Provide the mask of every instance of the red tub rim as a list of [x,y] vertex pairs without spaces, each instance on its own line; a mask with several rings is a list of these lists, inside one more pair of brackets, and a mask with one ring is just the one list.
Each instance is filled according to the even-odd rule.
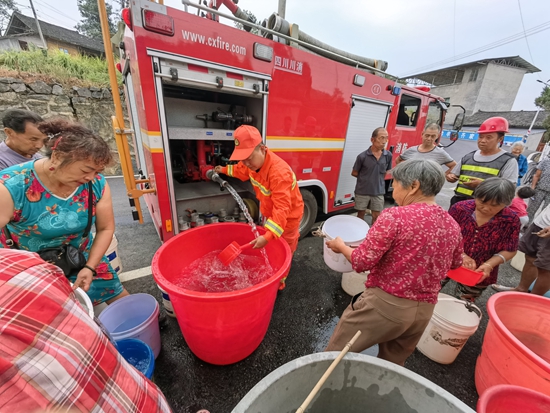
[[487,309],[490,321],[494,322],[495,328],[502,334],[506,334],[512,345],[523,351],[526,357],[528,358],[540,368],[550,373],[550,363],[547,362],[531,350],[512,334],[505,326],[497,314],[495,306],[498,301],[510,297],[528,296],[530,300],[538,300],[543,303],[549,304],[550,302],[548,298],[528,293],[518,292],[500,292],[490,297],[487,303]]
[[477,404],[477,411],[481,411],[482,407],[486,412],[487,405],[492,399],[501,393],[513,391],[529,400],[535,400],[544,401],[550,404],[550,397],[543,393],[524,387],[516,385],[506,384],[501,384],[492,386],[487,389],[481,394]]
[[[275,274],[263,282],[241,290],[226,292],[199,292],[182,288],[173,284],[160,274],[158,261],[162,250],[172,243],[178,240],[181,233],[162,244],[160,248],[155,253],[151,265],[152,275],[154,279],[168,294],[172,291],[190,298],[211,299],[215,300],[236,298],[253,293],[267,285],[276,281],[280,281],[282,276]],[[282,239],[280,241],[287,252],[286,257],[280,268],[289,268],[293,256],[290,250],[288,243]],[[249,227],[248,223],[217,223],[208,225],[207,227],[220,225],[243,226]],[[197,227],[184,232],[187,234],[193,231],[197,231],[205,227]],[[262,227],[256,226],[261,235],[267,231]]]

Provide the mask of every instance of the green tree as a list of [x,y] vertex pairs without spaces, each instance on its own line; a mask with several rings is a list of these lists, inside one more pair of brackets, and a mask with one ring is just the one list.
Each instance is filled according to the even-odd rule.
[[[255,24],[259,24],[256,17],[251,11],[245,10],[241,10],[248,16],[248,20]],[[244,30],[243,24],[239,22],[234,22],[235,27],[240,28],[238,29]],[[259,31],[256,27],[252,27],[250,31],[251,33],[259,35]]]
[[[100,22],[98,5],[97,0],[78,0],[77,5],[82,18],[81,22],[75,26],[78,32],[88,37],[100,40],[102,39],[101,23]],[[111,4],[106,2],[106,8],[109,24],[110,33],[112,34],[116,32],[116,27],[113,21],[113,12]]]
[[13,12],[19,12],[19,11],[14,0],[0,0],[0,33],[2,33],[6,27],[10,19]]
[[[545,86],[540,96],[535,99],[535,105],[545,110],[546,111],[550,111],[550,87],[546,86]],[[543,126],[547,131],[550,130],[550,116],[548,117],[547,117],[543,123]]]

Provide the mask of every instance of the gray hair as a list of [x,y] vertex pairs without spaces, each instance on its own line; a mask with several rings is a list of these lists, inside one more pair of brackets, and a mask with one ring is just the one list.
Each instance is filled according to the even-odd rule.
[[425,127],[424,132],[430,129],[436,129],[438,132],[438,134],[441,130],[441,126],[436,123],[430,123]]
[[522,150],[525,150],[526,146],[522,141],[517,141],[512,144],[511,149],[512,149],[517,146],[521,147]]
[[445,182],[445,177],[440,165],[433,161],[429,160],[415,159],[411,159],[397,165],[392,171],[393,179],[401,184],[405,188],[410,188],[415,181],[419,181],[420,189],[425,196],[434,196],[438,194],[442,188]]
[[482,201],[483,202],[494,202],[498,204],[502,204],[507,206],[511,204],[516,192],[516,184],[506,179],[498,177],[493,177],[485,180],[474,190],[474,198]]

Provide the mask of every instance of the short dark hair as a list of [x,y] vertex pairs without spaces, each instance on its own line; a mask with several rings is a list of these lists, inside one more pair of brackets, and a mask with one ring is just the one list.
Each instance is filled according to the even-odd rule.
[[2,118],[3,125],[5,128],[9,128],[13,130],[17,133],[24,133],[25,131],[27,122],[37,124],[43,121],[41,117],[35,113],[27,110],[21,109],[9,109],[3,113]]
[[536,192],[535,190],[528,186],[521,186],[517,191],[517,195],[519,198],[526,199],[530,198],[534,196]]
[[487,179],[480,183],[478,187],[474,191],[474,198],[482,201],[483,202],[494,202],[498,204],[502,204],[508,206],[510,205],[515,195],[515,191],[516,185],[509,180],[498,177],[493,177]]
[[377,138],[379,133],[381,130],[385,130],[385,127],[377,127],[372,133],[371,138]]

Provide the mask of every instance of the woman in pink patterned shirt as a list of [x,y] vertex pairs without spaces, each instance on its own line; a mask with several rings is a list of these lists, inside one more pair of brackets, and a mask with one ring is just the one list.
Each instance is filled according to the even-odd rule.
[[445,210],[436,204],[435,197],[446,181],[439,165],[433,161],[414,159],[400,164],[393,169],[393,197],[399,206],[384,210],[368,233],[364,242],[356,249],[349,248],[339,237],[326,243],[335,252],[344,254],[356,272],[370,271],[366,284],[366,290],[353,298],[351,303],[344,312],[329,342],[326,351],[340,351],[357,331],[361,330],[362,334],[352,347],[351,351],[360,352],[374,345],[379,344],[378,357],[402,365],[414,349],[431,318],[441,283],[450,268],[458,268],[462,263],[462,238],[459,226]]

